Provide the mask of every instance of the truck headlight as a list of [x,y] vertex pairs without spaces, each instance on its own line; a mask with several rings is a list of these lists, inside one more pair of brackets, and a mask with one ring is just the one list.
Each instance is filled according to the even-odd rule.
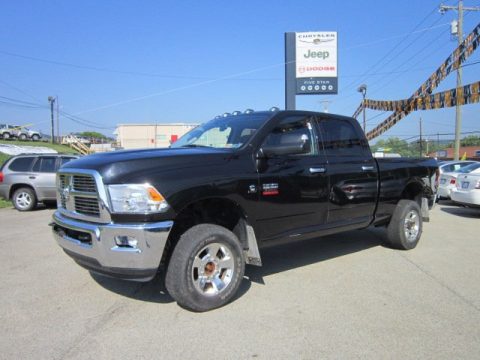
[[124,184],[120,185],[109,185],[107,186],[113,213],[154,213],[165,212],[169,207],[168,203],[160,193],[152,186],[148,184]]

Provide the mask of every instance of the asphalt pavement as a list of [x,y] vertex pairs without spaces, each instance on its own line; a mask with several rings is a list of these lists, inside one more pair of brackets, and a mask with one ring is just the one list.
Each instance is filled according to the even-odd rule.
[[74,263],[55,243],[48,227],[53,209],[41,209],[27,214],[11,209],[0,209],[0,359],[249,359],[358,359],[480,359],[480,242],[479,229],[480,209],[468,209],[441,204],[432,211],[430,223],[424,224],[424,233],[416,250],[398,251],[382,246],[383,233],[381,229],[368,229],[270,248],[262,252],[263,268],[247,266],[246,275],[237,298],[225,307],[205,313],[193,313],[180,308],[165,291],[161,276],[149,283],[135,283],[111,279],[91,274]]

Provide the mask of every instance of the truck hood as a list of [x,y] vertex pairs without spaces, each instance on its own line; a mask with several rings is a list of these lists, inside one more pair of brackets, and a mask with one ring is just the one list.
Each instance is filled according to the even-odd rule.
[[190,168],[193,174],[196,168],[205,168],[211,166],[218,166],[236,156],[233,150],[218,149],[210,148],[159,148],[155,149],[130,150],[89,155],[69,162],[62,167],[61,170],[78,169],[86,169],[98,171],[102,177],[105,184],[136,182],[151,182],[152,178],[155,174],[164,173],[170,171],[179,171],[186,168]]

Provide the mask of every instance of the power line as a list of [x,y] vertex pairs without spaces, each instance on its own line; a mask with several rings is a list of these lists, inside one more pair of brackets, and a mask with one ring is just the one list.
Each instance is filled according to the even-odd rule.
[[[8,97],[0,96],[0,103],[7,104],[7,105],[16,106],[21,108],[38,109],[46,110],[51,107],[44,105],[27,101],[16,99]],[[71,114],[65,111],[59,111],[60,114],[65,118],[71,121],[84,126],[99,129],[114,129],[114,127],[100,126],[95,122]]]

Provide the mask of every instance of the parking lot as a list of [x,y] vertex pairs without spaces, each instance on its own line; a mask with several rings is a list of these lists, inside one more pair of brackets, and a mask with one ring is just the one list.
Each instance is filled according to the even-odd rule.
[[165,292],[161,278],[145,284],[120,281],[91,274],[74,263],[54,242],[48,226],[53,209],[42,209],[26,214],[10,209],[0,210],[0,274],[0,359],[42,359],[221,358],[300,358],[307,359],[330,358],[393,358],[470,359],[480,357],[480,237],[478,233],[480,210],[454,207],[447,203],[438,205],[432,212],[431,222],[424,225],[424,234],[417,248],[408,252],[396,251],[382,246],[382,231],[375,228],[271,248],[263,252],[264,268],[247,267],[246,276],[239,295],[234,302],[220,309],[200,314],[189,312],[177,306]]

